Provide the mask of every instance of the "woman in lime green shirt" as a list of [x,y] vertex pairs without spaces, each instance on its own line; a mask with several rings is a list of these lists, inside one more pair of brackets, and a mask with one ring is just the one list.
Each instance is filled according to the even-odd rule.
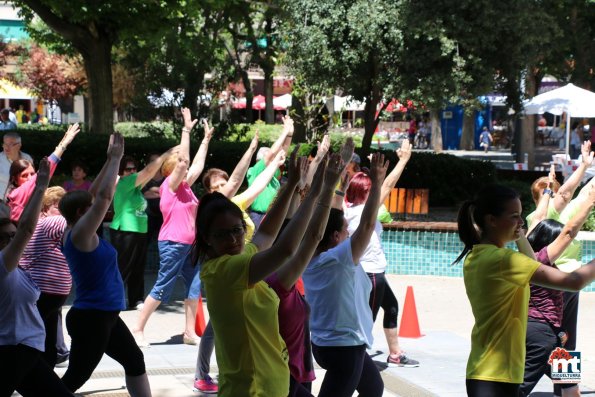
[[519,386],[523,381],[525,357],[525,342],[528,306],[530,292],[529,283],[556,289],[581,290],[595,278],[595,261],[571,273],[566,273],[544,265],[521,253],[505,248],[508,242],[519,240],[523,232],[522,208],[518,193],[511,189],[498,185],[488,185],[480,190],[475,199],[464,203],[459,211],[458,220],[459,237],[466,247],[454,263],[465,258],[463,271],[465,286],[475,320],[471,336],[471,350],[467,365],[466,377],[467,395],[473,397],[519,396]]

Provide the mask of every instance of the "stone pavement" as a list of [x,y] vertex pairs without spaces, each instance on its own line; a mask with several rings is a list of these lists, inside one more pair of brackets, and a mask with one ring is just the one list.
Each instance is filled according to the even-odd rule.
[[[432,396],[465,396],[465,369],[469,348],[469,337],[473,322],[471,311],[466,297],[462,279],[455,278],[420,276],[401,276],[389,275],[389,280],[402,308],[407,285],[413,286],[420,325],[424,336],[417,339],[400,338],[401,345],[411,357],[420,361],[421,366],[417,368],[386,368],[386,343],[382,329],[381,317],[377,320],[374,330],[374,348],[370,353],[380,368],[385,384],[385,396],[419,397]],[[177,301],[160,308],[152,317],[146,327],[146,337],[151,344],[151,348],[143,349],[154,397],[199,396],[192,389],[193,378],[198,347],[181,344],[184,316],[181,298],[178,294]],[[581,293],[578,344],[583,360],[583,382],[581,387],[583,391],[595,390],[595,334],[588,329],[588,324],[595,325],[595,293]],[[128,396],[124,384],[124,375],[121,367],[105,355],[92,377],[79,391],[82,396]],[[542,397],[551,396],[552,382],[544,376],[532,395]],[[130,327],[136,319],[138,312],[128,311],[120,315]],[[317,394],[325,371],[317,369],[317,379],[313,386],[313,395]],[[148,274],[146,288],[151,287],[155,275]],[[212,374],[216,374],[216,363],[214,355],[211,363]],[[61,375],[65,369],[56,369]]]

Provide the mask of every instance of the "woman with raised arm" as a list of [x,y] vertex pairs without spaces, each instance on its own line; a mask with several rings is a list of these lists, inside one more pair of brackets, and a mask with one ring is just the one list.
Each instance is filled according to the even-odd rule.
[[23,397],[52,396],[73,396],[42,357],[45,347],[45,330],[43,321],[36,306],[40,293],[39,289],[26,272],[17,266],[24,250],[35,229],[45,191],[49,182],[50,166],[48,160],[44,159],[40,162],[38,174],[27,205],[21,215],[21,220],[17,228],[8,218],[0,218],[0,374],[0,396],[10,396],[16,389]]
[[67,260],[75,285],[75,298],[73,304],[66,317],[66,325],[72,341],[68,368],[62,379],[67,388],[73,392],[80,388],[91,376],[104,353],[120,363],[124,368],[126,376],[126,385],[131,396],[152,396],[145,368],[144,358],[131,333],[119,316],[120,311],[125,309],[124,287],[118,268],[116,251],[110,243],[98,237],[95,231],[102,222],[113,198],[119,165],[124,151],[124,138],[118,133],[111,135],[106,162],[94,182],[90,191],[96,194],[94,198],[88,191],[74,191],[66,194],[59,203],[59,210],[66,220],[67,226],[63,239],[63,253]]
[[[536,285],[530,285],[529,309],[526,342],[526,351],[524,381],[521,387],[522,396],[528,396],[544,374],[550,376],[551,370],[548,360],[551,353],[556,347],[564,347],[567,340],[568,331],[563,328],[563,306],[564,295],[562,291],[546,288]],[[574,217],[565,225],[555,220],[545,219],[539,222],[528,234],[526,238],[522,236],[517,244],[520,252],[530,256],[534,255],[537,261],[546,266],[556,267],[555,262],[566,249],[576,236],[595,205],[595,186],[591,186],[587,203],[581,207]],[[562,397],[577,397],[581,395],[577,384],[570,383],[560,384]],[[544,194],[540,201],[549,201],[550,194]]]
[[[16,222],[18,222],[22,212],[32,193],[35,186],[36,176],[35,170],[33,166],[29,161],[20,159],[12,163],[10,170],[10,178],[6,196],[6,201],[10,208],[10,219]],[[57,165],[68,146],[80,131],[79,124],[77,123],[70,126],[60,142],[48,158],[50,165],[50,178],[52,177]]]
[[348,225],[342,211],[335,208],[331,209],[327,225],[322,239],[316,249],[314,257],[303,274],[307,301],[311,307],[310,327],[314,357],[320,366],[327,370],[319,393],[319,397],[351,397],[356,389],[361,396],[373,397],[382,396],[384,387],[382,379],[376,366],[365,350],[371,348],[373,340],[372,336],[373,320],[368,301],[373,286],[359,262],[374,232],[382,186],[388,166],[382,154],[374,154],[371,161],[371,177],[372,185],[357,229],[350,238],[348,231]]
[[323,236],[329,216],[331,203],[337,182],[345,166],[339,154],[333,154],[327,164],[325,160],[319,163],[308,195],[301,205],[308,213],[299,215],[310,218],[310,223],[296,254],[280,268],[264,280],[276,293],[280,299],[278,312],[279,322],[279,331],[287,347],[289,355],[290,387],[288,396],[293,397],[305,396],[311,397],[311,383],[315,378],[308,322],[310,309],[304,297],[296,288],[296,284],[312,257]]
[[[419,362],[407,356],[400,346],[398,338],[398,302],[385,276],[387,261],[381,244],[382,224],[376,220],[374,232],[360,260],[361,265],[366,272],[372,283],[372,289],[369,300],[374,322],[381,306],[384,312],[383,327],[389,350],[387,360],[388,366],[411,367],[419,367]],[[363,213],[364,205],[367,201],[372,183],[370,177],[362,172],[358,172],[351,179],[345,194],[345,217],[348,223],[348,230],[351,236],[357,229]],[[405,167],[411,156],[412,151],[410,141],[404,140],[401,148],[396,151],[399,161],[395,167],[387,176],[382,186],[379,204],[382,205],[398,181]]]
[[158,246],[160,258],[159,272],[154,286],[145,300],[133,331],[137,343],[142,347],[150,346],[143,335],[147,321],[162,302],[168,302],[171,296],[178,276],[182,276],[186,287],[186,297],[184,301],[185,315],[185,329],[183,333],[183,343],[195,345],[199,339],[195,332],[195,321],[198,298],[200,294],[200,281],[197,268],[192,264],[190,252],[195,236],[195,221],[198,201],[191,188],[203,170],[210,140],[214,131],[205,120],[204,125],[205,135],[191,165],[189,167],[190,149],[190,132],[199,120],[192,120],[190,110],[182,107],[184,124],[178,151],[167,158],[162,166],[161,173],[165,178],[160,187],[160,207],[164,220],[158,238]]
[[110,228],[110,240],[118,254],[118,264],[124,283],[127,288],[128,308],[136,308],[143,303],[144,293],[144,271],[147,255],[147,241],[148,219],[146,212],[147,202],[142,192],[142,188],[157,172],[161,167],[163,163],[178,147],[168,150],[137,173],[137,160],[130,156],[125,156],[121,161],[118,174],[119,176],[113,201],[114,213]]
[[481,189],[474,200],[466,201],[459,210],[458,221],[459,236],[465,247],[455,263],[465,258],[463,271],[465,286],[475,320],[471,336],[471,352],[467,363],[466,384],[468,397],[518,396],[524,378],[525,348],[530,290],[529,283],[550,288],[575,291],[583,288],[595,278],[595,261],[571,273],[565,273],[553,267],[547,266],[521,253],[505,248],[506,243],[518,240],[522,235],[523,220],[521,216],[522,209],[518,194],[514,190],[498,185],[490,185]]
[[275,242],[288,209],[289,203],[307,166],[306,158],[296,159],[296,147],[290,159],[288,180],[252,239],[251,243],[245,244],[244,235],[246,231],[241,210],[227,198],[219,193],[210,193],[202,197],[197,217],[195,257],[203,261],[201,275],[208,298],[207,303],[215,335],[216,355],[219,368],[219,396],[228,397],[258,396],[277,397],[286,397],[289,390],[288,354],[286,346],[279,334],[279,321],[277,311],[280,300],[263,279],[279,268],[296,253],[309,220],[306,207],[300,209]]

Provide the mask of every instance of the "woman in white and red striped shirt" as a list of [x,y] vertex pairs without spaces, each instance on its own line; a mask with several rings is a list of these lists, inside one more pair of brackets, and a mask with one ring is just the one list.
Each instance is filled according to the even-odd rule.
[[72,284],[72,278],[65,258],[61,251],[61,242],[66,226],[66,220],[60,214],[57,208],[58,203],[66,191],[61,187],[55,186],[47,189],[43,199],[42,210],[35,231],[24,252],[19,264],[31,277],[41,291],[37,306],[45,326],[46,331],[45,350],[43,356],[51,369],[55,366],[57,358],[56,342],[61,310],[70,292]]

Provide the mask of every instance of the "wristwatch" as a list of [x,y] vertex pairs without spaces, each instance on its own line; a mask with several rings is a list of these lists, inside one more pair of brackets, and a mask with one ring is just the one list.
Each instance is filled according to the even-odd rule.
[[546,195],[544,194],[549,194],[551,198],[552,197],[554,196],[554,192],[550,189],[547,188],[543,190],[543,194]]

